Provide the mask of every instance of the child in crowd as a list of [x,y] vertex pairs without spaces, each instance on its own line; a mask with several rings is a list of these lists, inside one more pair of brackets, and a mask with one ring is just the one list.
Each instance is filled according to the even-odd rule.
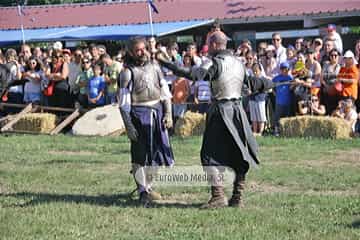
[[[274,132],[275,136],[279,136],[279,124],[280,118],[287,117],[291,116],[292,98],[293,98],[291,89],[290,88],[290,83],[288,84],[280,85],[275,88],[276,97],[275,118],[275,130]],[[286,62],[284,62],[280,64],[280,74],[276,76],[273,80],[274,83],[281,83],[293,81],[293,77],[289,75],[289,64]]]
[[[266,119],[265,103],[266,97],[266,93],[262,92],[259,93],[251,94],[249,98],[250,117],[252,124],[252,129],[255,136],[261,136],[264,130]],[[265,78],[266,82],[266,78],[262,76],[262,74],[261,67],[259,63],[255,63],[252,67],[252,71],[254,75],[255,76],[250,76],[250,78]]]
[[336,108],[332,114],[333,117],[336,117],[344,119],[348,122],[351,127],[353,133],[354,133],[356,129],[355,128],[358,117],[358,115],[355,110],[354,101],[350,98],[347,99],[339,101],[338,107]]
[[93,67],[94,75],[89,81],[88,84],[88,98],[89,106],[92,107],[102,106],[105,105],[105,95],[104,97],[105,89],[106,85],[104,77],[100,74],[102,74],[102,70],[100,65],[97,64]]

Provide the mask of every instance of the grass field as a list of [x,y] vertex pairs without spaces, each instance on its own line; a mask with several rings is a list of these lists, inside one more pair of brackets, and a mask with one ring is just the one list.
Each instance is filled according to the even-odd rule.
[[[308,139],[287,139],[266,137],[258,140],[261,147],[260,158],[262,162],[260,169],[249,171],[245,196],[245,208],[241,209],[228,208],[216,210],[198,210],[199,205],[208,199],[209,191],[208,187],[176,187],[159,189],[165,199],[151,208],[145,209],[137,206],[127,195],[135,187],[129,172],[129,143],[125,137],[115,138],[83,138],[60,135],[55,137],[41,136],[0,135],[0,239],[189,239],[292,239],[356,240],[360,239],[360,139],[339,141]],[[172,143],[177,165],[199,165],[200,136],[186,139],[173,138]],[[231,191],[230,185],[227,189],[228,195]]]

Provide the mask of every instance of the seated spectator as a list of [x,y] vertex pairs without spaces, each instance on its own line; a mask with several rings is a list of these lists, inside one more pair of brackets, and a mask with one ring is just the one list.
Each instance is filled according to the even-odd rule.
[[325,115],[326,111],[325,106],[320,104],[320,103],[319,99],[317,95],[312,95],[310,100],[305,101],[303,100],[298,102],[298,113],[301,115],[316,115],[320,116]]
[[355,109],[353,100],[349,98],[349,99],[339,101],[338,107],[336,108],[332,114],[333,117],[336,117],[344,119],[348,122],[350,127],[351,127],[353,133],[354,133],[356,129],[355,128],[358,117],[358,114],[357,114]]
[[105,91],[106,85],[104,77],[101,75],[102,71],[100,65],[95,65],[93,68],[94,73],[93,77],[89,79],[88,86],[88,99],[89,107],[94,107],[101,106],[105,105]]
[[[274,131],[275,136],[278,136],[279,134],[280,118],[287,117],[291,116],[292,98],[292,93],[290,89],[290,85],[288,85],[284,84],[284,85],[277,86],[275,89],[276,97],[275,118],[275,133]],[[293,81],[293,77],[289,75],[289,65],[285,62],[280,65],[280,69],[281,73],[274,78],[273,81],[275,83],[280,83],[284,82]]]

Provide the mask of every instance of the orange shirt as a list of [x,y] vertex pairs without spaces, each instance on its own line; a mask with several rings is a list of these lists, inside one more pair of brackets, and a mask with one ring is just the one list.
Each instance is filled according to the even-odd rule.
[[177,78],[172,84],[173,102],[173,103],[178,104],[180,104],[185,103],[187,98],[189,94],[189,84],[187,79],[183,78]]
[[351,67],[341,67],[340,72],[339,70],[338,78],[350,79],[354,79],[353,83],[343,83],[343,90],[341,94],[341,96],[347,97],[351,96],[353,99],[357,99],[358,93],[359,69],[358,71],[358,69],[355,64]]

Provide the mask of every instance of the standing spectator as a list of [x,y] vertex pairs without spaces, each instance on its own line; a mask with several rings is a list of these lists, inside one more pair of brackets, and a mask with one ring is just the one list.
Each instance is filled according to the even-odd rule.
[[97,44],[98,51],[101,59],[101,55],[102,56],[107,53],[106,48],[104,45],[100,44],[98,46]]
[[295,48],[297,52],[301,52],[304,51],[304,39],[302,38],[298,38],[297,40],[296,38],[295,44]]
[[245,65],[246,61],[246,57],[247,53],[251,51],[252,50],[251,43],[248,39],[244,39],[240,44],[237,49],[235,53],[235,54]]
[[[252,128],[254,135],[261,136],[264,130],[266,119],[265,105],[266,93],[262,92],[258,92],[260,93],[251,94],[249,98],[250,119],[252,123]],[[254,78],[264,78],[262,75],[261,67],[259,63],[255,63],[252,67],[253,77]],[[267,80],[266,79],[262,79],[261,82],[266,82]]]
[[337,49],[334,48],[329,52],[330,60],[329,62],[325,62],[322,69],[322,72],[320,80],[321,82],[321,101],[326,107],[328,114],[331,114],[335,109],[337,105],[338,101],[338,93],[335,88],[335,83],[337,80],[337,76],[339,72],[341,67],[339,63],[339,60],[340,54]]
[[296,52],[295,48],[291,45],[289,45],[286,50],[286,54],[287,58],[286,62],[289,64],[290,68],[290,70],[293,70],[295,64],[297,60],[296,56]]
[[273,33],[272,36],[272,41],[275,48],[275,51],[276,55],[275,57],[277,66],[279,69],[280,64],[286,61],[286,49],[282,44],[282,39],[280,33]]
[[[178,46],[176,42],[175,42],[168,45],[166,53],[168,58],[174,63],[177,64],[182,65],[181,58],[181,57],[178,53]],[[164,77],[169,87],[169,88],[171,92],[173,82],[177,79],[177,76],[173,74],[173,72],[165,67],[161,67],[161,69],[164,75]]]
[[[10,70],[10,78],[8,79],[8,83],[14,81],[20,80],[21,78],[21,72],[22,66],[18,63],[17,58],[17,53],[15,49],[10,48],[5,52],[6,64],[7,66]],[[24,85],[20,84],[19,85],[13,86],[9,88],[7,96],[8,98],[7,102],[10,103],[20,104],[23,103],[23,86]],[[10,113],[15,113],[19,112],[19,109],[15,108],[7,108],[6,107],[5,112]]]
[[[291,116],[292,98],[292,93],[289,85],[280,85],[275,88],[276,94],[275,120],[275,133],[274,131],[275,136],[279,136],[279,134],[280,118],[287,117]],[[290,66],[285,62],[280,65],[280,69],[281,73],[274,78],[273,81],[275,83],[280,83],[284,82],[293,81],[293,79],[289,74],[289,68]]]
[[180,77],[176,79],[173,83],[172,90],[172,94],[173,98],[172,99],[173,105],[174,121],[174,125],[178,119],[179,118],[183,118],[186,111],[187,105],[186,107],[186,102],[190,92],[190,88],[188,79]]
[[69,74],[68,81],[70,89],[70,94],[72,95],[73,101],[73,102],[77,101],[79,92],[79,90],[76,85],[76,81],[79,75],[82,71],[82,53],[81,49],[76,49],[73,55],[73,59],[69,62]]
[[78,76],[75,83],[76,85],[76,89],[79,89],[78,100],[81,106],[86,107],[88,106],[88,83],[90,79],[94,76],[93,70],[91,64],[91,59],[85,57],[82,61],[82,71]]
[[156,37],[151,37],[147,40],[148,44],[148,51],[150,54],[152,59],[154,59],[155,55],[157,51],[156,45],[157,47],[157,42],[155,38]]
[[46,75],[50,82],[48,87],[53,86],[54,89],[52,94],[48,98],[48,102],[50,106],[56,107],[60,107],[71,108],[72,106],[72,99],[69,91],[68,78],[69,71],[68,64],[64,60],[61,50],[57,50],[53,52],[52,61],[50,65],[49,71]]
[[269,79],[273,79],[277,74],[277,68],[275,56],[275,49],[273,45],[268,45],[267,49],[266,50],[266,59],[264,67],[264,70],[267,78]]
[[358,63],[359,65],[360,59],[360,39],[356,41],[355,50],[355,59]]
[[104,93],[105,95],[105,89],[106,85],[104,77],[100,74],[102,74],[102,70],[100,65],[94,65],[93,69],[94,73],[94,75],[90,80],[89,78],[88,87],[88,102],[90,107],[104,106],[105,102],[105,98]]
[[324,63],[330,63],[328,62],[332,59],[330,59],[330,52],[333,48],[334,50],[334,41],[329,39],[326,39],[324,43],[324,47],[322,52],[321,53],[321,58],[320,63],[323,67]]
[[320,61],[321,59],[321,51],[323,46],[323,42],[321,38],[315,38],[313,42],[312,49],[314,49],[315,55],[315,57],[314,55],[316,61]]
[[[358,40],[357,41],[355,47],[355,59],[358,63],[357,64],[358,69],[360,69],[360,39]],[[355,103],[357,111],[358,112],[360,112],[360,90],[359,92],[360,86],[360,80],[359,78],[358,87],[358,97]],[[360,132],[360,118],[359,120],[359,134]]]
[[211,102],[211,95],[210,82],[208,81],[200,80],[195,82],[195,93],[194,98],[195,106],[198,112],[202,114],[207,112],[209,105]]
[[[193,81],[189,79],[189,87],[190,85],[189,95],[187,99],[188,105],[188,109],[193,112],[196,111],[194,104],[195,89],[195,85],[194,81]],[[191,56],[187,54],[185,54],[183,58],[183,66],[189,68],[193,67],[192,64]]]
[[203,46],[200,52],[200,57],[203,63],[204,62],[209,60],[208,53],[208,45],[203,45]]
[[90,44],[90,46],[89,50],[91,54],[92,58],[92,63],[93,65],[97,64],[101,66],[102,68],[102,64],[100,56],[99,50],[96,44]]
[[359,71],[356,65],[357,63],[355,59],[355,57],[352,51],[348,49],[343,56],[345,64],[344,65],[340,70],[336,81],[342,83],[343,87],[343,89],[341,93],[341,97],[344,99],[351,98],[354,100],[356,100],[358,96],[358,87],[359,75]]
[[306,50],[305,55],[306,53],[306,63],[305,65],[308,70],[308,80],[307,78],[308,87],[310,88],[312,95],[318,95],[318,94],[320,90],[321,83],[320,82],[321,70],[321,66],[317,60],[315,60],[315,56],[316,52],[312,49],[311,48]]
[[112,59],[109,54],[105,54],[102,56],[102,60],[105,66],[105,70],[104,74],[106,85],[107,83],[106,94],[106,104],[112,104],[116,102],[117,102],[116,96],[117,94],[117,83],[119,76],[120,73],[122,69],[122,65],[118,62]]
[[42,57],[43,53],[40,47],[35,47],[33,51],[33,54],[31,54],[37,58],[42,61]]
[[41,81],[43,74],[43,67],[41,62],[38,58],[31,56],[28,61],[26,67],[25,65],[25,70],[21,77],[26,80],[27,80],[24,87],[24,102],[27,103],[35,103],[39,104],[40,103],[41,93]]
[[200,57],[197,54],[197,48],[195,43],[191,43],[187,46],[186,53],[186,54],[190,56],[191,58],[191,65],[194,66],[200,66],[202,62]]
[[210,36],[214,33],[216,32],[219,33],[224,34],[222,35],[226,36],[224,32],[221,31],[221,26],[219,22],[217,21],[215,21],[211,27],[210,31],[207,33],[206,38],[205,44],[208,45],[209,45]]
[[250,51],[246,54],[245,58],[246,60],[245,67],[247,76],[254,76],[252,67],[255,62],[256,62],[256,53],[252,51]]
[[260,63],[262,67],[265,66],[266,58],[266,51],[268,44],[265,42],[260,42],[258,46],[257,53],[258,58],[258,62]]
[[21,45],[21,50],[19,56],[22,56],[24,60],[24,62],[27,62],[32,55],[31,49],[29,45],[25,44]]
[[329,39],[333,41],[334,41],[334,46],[342,55],[343,49],[343,44],[341,36],[337,33],[336,29],[336,25],[332,24],[329,24],[327,28],[327,30],[328,34],[325,37],[325,39]]

